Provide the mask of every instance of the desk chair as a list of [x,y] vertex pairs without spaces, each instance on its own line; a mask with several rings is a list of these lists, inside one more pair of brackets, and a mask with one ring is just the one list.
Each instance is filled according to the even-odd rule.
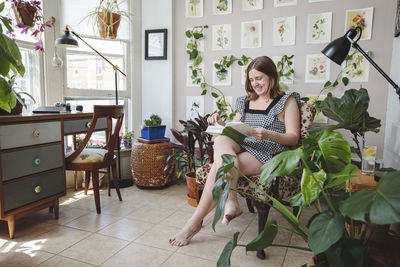
[[[66,161],[66,170],[85,171],[85,192],[86,194],[90,179],[90,175],[92,172],[92,178],[94,195],[97,213],[101,214],[99,190],[99,170],[104,168],[109,169],[111,166],[114,184],[120,201],[122,201],[117,178],[116,163],[116,157],[114,154],[114,150],[117,145],[117,138],[121,127],[124,114],[123,113],[123,106],[119,105],[95,105],[93,116],[89,129],[84,139],[78,148],[74,151],[67,154]],[[106,144],[105,148],[85,148],[95,128],[97,120],[101,117],[107,117]],[[110,184],[108,178],[108,191],[110,196]],[[114,129],[113,128],[113,119],[115,120]]]

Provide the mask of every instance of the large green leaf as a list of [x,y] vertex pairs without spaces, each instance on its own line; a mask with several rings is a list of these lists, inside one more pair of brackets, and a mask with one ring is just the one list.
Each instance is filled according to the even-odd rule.
[[212,228],[215,232],[215,226],[218,221],[221,217],[224,211],[225,205],[229,194],[231,182],[231,180],[228,180],[219,198],[214,216],[213,222],[212,224]]
[[343,236],[344,228],[344,218],[338,213],[334,213],[331,211],[325,211],[325,212],[318,214],[311,222],[309,226],[308,241],[309,245],[313,252],[316,255],[325,251],[335,243]]
[[278,232],[278,230],[276,220],[268,220],[265,225],[263,230],[256,238],[246,245],[246,251],[256,251],[264,249],[272,244],[272,243],[276,236]]
[[301,191],[304,201],[309,205],[318,198],[322,190],[325,181],[327,177],[326,173],[322,169],[317,172],[311,173],[308,168],[304,168],[302,177],[301,182]]
[[301,192],[298,192],[298,193],[294,195],[291,197],[290,198],[290,205],[293,207],[297,206],[302,207],[308,206],[303,197],[303,196]]
[[333,173],[341,171],[345,165],[344,163],[349,163],[351,160],[351,151],[350,146],[346,140],[341,133],[334,131],[327,130],[323,131],[318,140],[318,145],[323,156],[325,164],[325,168],[329,173]]
[[230,259],[233,249],[237,246],[237,242],[239,234],[239,232],[236,232],[233,237],[233,239],[228,242],[225,246],[219,258],[217,263],[217,267],[229,267],[230,265]]
[[355,267],[364,266],[364,262],[366,250],[361,240],[357,239],[342,239],[336,243],[328,249],[325,253],[327,257],[328,261],[331,266]]
[[295,150],[285,151],[275,156],[264,164],[261,169],[261,175],[259,180],[261,184],[269,184],[272,180],[273,177],[278,176],[282,176],[290,174],[295,170],[300,159],[303,155],[303,149],[299,148]]
[[14,41],[13,41],[7,36],[3,34],[0,34],[0,50],[1,60],[6,60],[16,68],[19,74],[23,76],[25,71],[25,69],[23,65],[22,64],[20,51],[18,47]]
[[376,192],[369,189],[364,189],[355,193],[349,198],[341,202],[339,208],[343,215],[348,216],[353,219],[367,222],[369,216],[369,222],[377,224],[390,224],[400,222],[400,171],[386,173],[380,180],[376,187]]
[[328,177],[327,182],[325,186],[325,188],[329,188],[334,187],[343,183],[347,180],[353,177],[353,174],[357,172],[358,170],[357,166],[356,166],[352,164],[347,164],[343,169],[343,170],[338,173],[332,173],[334,174],[328,173]]

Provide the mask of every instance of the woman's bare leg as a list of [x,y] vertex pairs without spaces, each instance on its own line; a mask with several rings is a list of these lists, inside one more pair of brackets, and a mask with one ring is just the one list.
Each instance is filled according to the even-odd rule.
[[184,226],[182,230],[173,237],[169,239],[170,244],[176,246],[183,246],[188,244],[193,236],[199,231],[201,227],[201,223],[204,218],[216,205],[212,198],[212,190],[214,186],[216,173],[218,168],[222,162],[221,155],[226,154],[230,154],[235,155],[240,152],[241,148],[238,144],[228,137],[224,136],[219,136],[215,139],[214,146],[214,162],[208,175],[201,199],[194,213]]

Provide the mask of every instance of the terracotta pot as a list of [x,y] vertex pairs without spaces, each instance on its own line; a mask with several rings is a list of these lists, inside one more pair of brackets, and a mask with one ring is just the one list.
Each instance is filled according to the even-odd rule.
[[111,25],[111,18],[110,13],[107,13],[107,17],[103,12],[99,12],[98,14],[97,21],[100,36],[103,38],[107,38],[114,39],[117,37],[117,32],[120,22],[120,15],[115,13],[112,13],[113,25]]
[[18,100],[16,106],[12,109],[10,113],[9,113],[6,111],[2,109],[0,109],[0,115],[17,115],[21,114],[23,109],[23,106]]
[[194,172],[189,172],[191,173],[187,173],[185,177],[186,177],[187,186],[188,190],[187,198],[189,205],[196,207],[197,207],[198,202],[197,204],[195,189],[196,181],[196,177]]
[[33,6],[28,3],[23,3],[25,4],[18,3],[16,8],[14,4],[12,4],[12,8],[14,12],[15,16],[16,19],[18,23],[23,23],[25,26],[32,27],[34,26],[36,13],[37,12],[37,8]]

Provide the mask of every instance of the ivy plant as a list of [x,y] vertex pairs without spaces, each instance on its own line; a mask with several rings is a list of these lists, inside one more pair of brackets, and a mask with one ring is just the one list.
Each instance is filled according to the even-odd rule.
[[[292,80],[292,76],[294,73],[293,65],[293,61],[294,55],[287,56],[289,55],[284,54],[280,60],[278,61],[276,65],[278,72],[280,78],[283,78],[287,80]],[[284,82],[281,80],[279,84],[280,88],[283,89],[284,87]]]

